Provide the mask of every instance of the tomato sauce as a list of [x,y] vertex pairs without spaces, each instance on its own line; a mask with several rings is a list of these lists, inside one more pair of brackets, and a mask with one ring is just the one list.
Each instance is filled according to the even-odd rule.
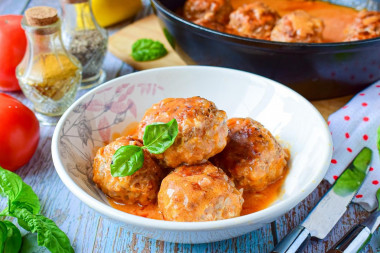
[[[303,10],[307,12],[311,15],[320,19],[323,20],[325,26],[323,34],[324,42],[340,42],[344,40],[345,36],[345,31],[348,25],[349,25],[353,22],[358,11],[352,8],[341,6],[336,5],[329,3],[321,1],[290,0],[260,0],[258,1],[265,3],[274,10],[275,10],[282,16],[289,13],[299,9]],[[259,0],[236,0],[231,0],[231,3],[234,9],[235,9],[244,4],[248,4]]]

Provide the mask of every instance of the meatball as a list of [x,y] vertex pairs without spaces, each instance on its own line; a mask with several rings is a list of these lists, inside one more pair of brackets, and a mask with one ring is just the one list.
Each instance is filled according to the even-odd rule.
[[179,131],[174,143],[163,154],[154,155],[159,161],[162,166],[174,168],[184,164],[191,165],[204,162],[209,158],[222,151],[227,143],[228,128],[226,123],[227,119],[226,113],[222,110],[218,110],[214,103],[203,98],[199,97],[192,97],[190,98],[169,98],[165,99],[148,109],[139,125],[139,138],[142,139],[146,125],[156,122],[162,122],[166,123],[175,118],[177,121]]
[[119,177],[114,177],[111,175],[110,168],[112,157],[116,150],[122,146],[133,145],[142,146],[141,142],[131,137],[121,137],[98,150],[94,159],[93,170],[93,180],[102,191],[114,200],[128,204],[133,204],[137,203],[142,205],[146,205],[151,203],[155,203],[160,184],[161,181],[164,175],[161,169],[151,157],[148,151],[144,150],[144,162],[142,167],[131,176]]
[[286,168],[288,158],[288,154],[280,145],[268,130],[263,127],[259,122],[249,118],[232,118],[227,121],[229,132],[229,141],[225,149],[211,160],[217,166],[223,169],[230,174],[237,184],[238,188],[242,187],[247,191],[260,191],[264,189],[270,184],[276,181],[282,177]]
[[278,21],[271,34],[271,41],[292,42],[315,43],[321,43],[323,40],[322,35],[324,26],[323,21],[317,18],[313,17],[306,12],[302,10],[297,10],[284,16]]
[[380,12],[372,11],[367,11],[363,10],[358,13],[356,18],[353,24],[348,28],[347,32],[347,36],[345,40],[346,41],[352,41],[368,39],[374,38],[380,36]]
[[232,11],[232,7],[229,0],[187,0],[184,6],[184,17],[189,20],[195,23],[209,28],[214,29],[221,31],[224,30],[224,25],[228,23],[229,15]]
[[280,17],[278,13],[267,6],[263,3],[259,2],[255,2],[250,4],[244,5],[240,7],[230,14],[230,20],[228,26],[229,32],[241,36],[259,39],[270,40],[271,32],[277,21]]
[[186,166],[178,167],[163,180],[161,186],[158,196],[158,206],[163,215],[165,220],[176,221],[211,221],[231,218],[239,216],[242,209],[243,200],[242,191],[237,190],[234,184],[222,170],[208,162],[200,165]]
[[207,19],[200,19],[195,21],[194,22],[194,23],[207,28],[219,31],[220,32],[225,32],[225,25],[214,21],[211,21]]

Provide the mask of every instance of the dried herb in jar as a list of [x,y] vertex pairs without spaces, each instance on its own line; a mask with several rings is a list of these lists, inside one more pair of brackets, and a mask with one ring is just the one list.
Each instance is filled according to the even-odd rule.
[[72,32],[72,39],[69,48],[69,52],[75,56],[81,62],[83,70],[82,75],[83,79],[92,78],[98,74],[102,64],[105,55],[106,47],[106,41],[103,36],[101,32],[97,30],[80,30]]

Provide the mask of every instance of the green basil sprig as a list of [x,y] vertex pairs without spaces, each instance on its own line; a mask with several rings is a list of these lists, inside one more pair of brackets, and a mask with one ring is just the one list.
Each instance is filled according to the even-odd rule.
[[131,55],[134,60],[139,61],[149,61],[157,59],[162,57],[165,56],[168,52],[164,45],[160,42],[158,41],[154,41],[150,39],[138,39],[132,46],[132,53]]
[[[37,241],[39,246],[44,246],[51,252],[70,253],[74,252],[69,240],[65,233],[59,229],[57,225],[51,220],[43,216],[38,214],[40,210],[40,203],[37,196],[29,185],[23,182],[21,178],[16,174],[0,167],[0,195],[8,198],[8,205],[0,214],[0,216],[9,216],[17,218],[18,224],[26,230],[37,234]],[[20,231],[11,223],[7,221],[2,221],[0,224],[0,253],[7,252],[19,252],[22,240]]]
[[111,175],[114,177],[121,177],[130,176],[143,166],[144,158],[143,149],[147,149],[150,153],[157,154],[161,154],[173,144],[178,134],[178,124],[176,120],[177,119],[173,119],[167,123],[160,123],[160,122],[147,125],[144,132],[143,141],[144,146],[141,147],[137,146],[129,145],[120,147],[115,153],[112,158],[111,169]]

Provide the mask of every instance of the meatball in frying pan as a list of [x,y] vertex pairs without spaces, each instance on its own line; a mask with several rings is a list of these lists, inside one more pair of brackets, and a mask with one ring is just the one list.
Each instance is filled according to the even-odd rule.
[[144,131],[146,126],[155,122],[161,122],[166,123],[175,118],[177,121],[179,131],[174,143],[163,154],[154,155],[164,167],[168,167],[175,168],[183,164],[191,165],[205,162],[209,158],[222,151],[227,143],[228,128],[226,123],[227,119],[226,113],[222,110],[218,110],[214,103],[203,98],[199,97],[193,97],[189,98],[169,98],[165,99],[148,109],[139,125],[139,138],[143,139]]
[[271,34],[271,41],[290,42],[315,43],[320,43],[324,41],[322,35],[324,27],[323,21],[310,15],[306,12],[302,10],[297,10],[284,16],[278,21]]
[[260,191],[264,189],[270,184],[276,181],[282,177],[286,168],[288,158],[288,154],[280,145],[268,130],[263,127],[260,123],[249,118],[230,118],[227,123],[229,130],[229,140],[227,145],[223,152],[212,158],[212,162],[217,166],[223,169],[232,176],[236,183],[238,188],[242,187],[246,191]]
[[119,177],[112,177],[110,170],[110,166],[113,156],[117,149],[123,146],[130,145],[142,146],[141,142],[130,137],[120,137],[120,138],[99,149],[94,159],[93,170],[93,180],[104,193],[113,199],[120,202],[128,204],[138,204],[145,205],[156,202],[157,194],[159,190],[160,184],[163,177],[163,173],[161,169],[151,157],[148,151],[144,150],[144,162],[142,167],[131,176]]
[[208,28],[217,30],[222,31],[224,30],[224,25],[228,23],[229,16],[232,10],[232,7],[229,0],[187,0],[184,6],[184,14],[185,18],[193,22],[202,26],[208,27]]
[[352,41],[368,39],[374,38],[380,36],[380,13],[376,11],[369,11],[363,10],[358,13],[356,18],[353,24],[348,28],[346,41]]
[[194,221],[212,221],[231,218],[239,216],[242,209],[243,200],[242,196],[242,192],[235,188],[234,184],[222,170],[208,162],[200,165],[186,166],[178,167],[166,177],[162,182],[158,197],[158,206],[163,215],[165,220],[193,222]]
[[255,2],[253,3],[241,6],[230,14],[230,20],[228,26],[228,30],[229,32],[240,36],[259,39],[270,40],[271,32],[277,21],[280,17],[278,13],[267,6],[263,3],[259,2]]

